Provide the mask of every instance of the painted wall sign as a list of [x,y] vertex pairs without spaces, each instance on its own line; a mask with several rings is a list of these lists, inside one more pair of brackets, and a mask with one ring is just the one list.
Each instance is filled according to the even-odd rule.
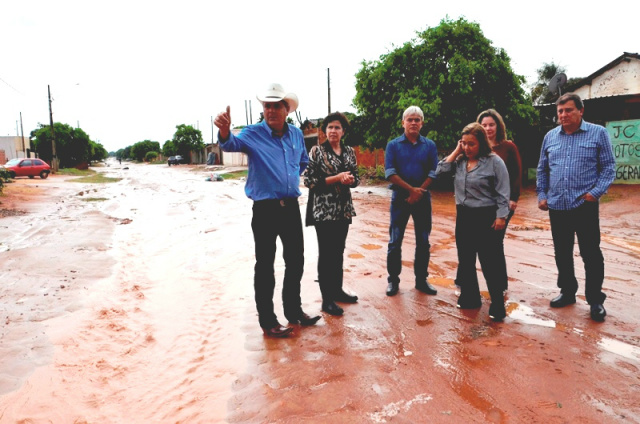
[[625,121],[619,121],[607,122],[606,127],[612,140],[612,146],[616,162],[616,178],[613,184],[640,184],[640,120],[627,120]]

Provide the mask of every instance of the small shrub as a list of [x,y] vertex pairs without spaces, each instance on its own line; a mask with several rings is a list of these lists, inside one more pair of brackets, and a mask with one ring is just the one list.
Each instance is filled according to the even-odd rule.
[[158,152],[156,152],[150,151],[145,154],[145,162],[152,162],[157,159],[158,155]]
[[4,169],[0,169],[0,193],[4,192],[3,191],[4,183],[10,181],[11,177],[9,172],[8,170],[3,168]]

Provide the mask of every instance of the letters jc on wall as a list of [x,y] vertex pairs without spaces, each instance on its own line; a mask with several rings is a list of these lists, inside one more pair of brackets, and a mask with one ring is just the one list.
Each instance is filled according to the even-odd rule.
[[616,162],[616,178],[613,184],[640,184],[640,120],[627,120],[625,121],[616,121],[607,123],[606,127],[611,137],[613,151]]

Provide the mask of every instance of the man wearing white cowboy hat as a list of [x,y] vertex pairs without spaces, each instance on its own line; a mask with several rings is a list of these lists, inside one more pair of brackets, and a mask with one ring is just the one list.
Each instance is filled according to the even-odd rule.
[[274,311],[273,297],[275,285],[274,264],[277,236],[281,239],[285,264],[285,271],[282,294],[284,313],[290,324],[313,325],[319,320],[319,316],[310,316],[301,309],[300,285],[304,264],[304,248],[302,223],[298,201],[300,176],[307,167],[309,160],[301,130],[286,123],[287,115],[298,108],[298,97],[292,93],[286,93],[282,86],[274,83],[269,85],[264,94],[256,96],[263,106],[264,120],[260,123],[247,126],[237,136],[231,133],[230,107],[216,116],[215,124],[219,129],[218,140],[223,151],[245,153],[249,159],[249,170],[245,188],[246,195],[254,201],[253,207],[252,228],[254,236],[256,263],[254,273],[255,300],[261,327],[266,335],[272,337],[287,337],[294,329],[280,325]]

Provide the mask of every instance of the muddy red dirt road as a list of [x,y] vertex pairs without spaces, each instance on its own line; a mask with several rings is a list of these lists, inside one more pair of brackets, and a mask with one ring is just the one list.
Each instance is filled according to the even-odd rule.
[[[413,232],[410,223],[405,240],[400,293],[391,299],[385,295],[389,194],[385,187],[360,187],[353,193],[357,214],[349,234],[345,256],[345,287],[360,296],[359,304],[345,306],[344,317],[326,316],[313,328],[295,328],[294,338],[280,340],[264,338],[257,323],[252,284],[254,257],[250,226],[251,202],[244,196],[243,181],[208,182],[203,167],[114,164],[97,170],[122,181],[110,184],[84,184],[56,174],[45,180],[20,179],[6,186],[0,221],[0,423],[526,423],[640,423],[640,316],[638,283],[640,274],[640,190],[635,186],[614,186],[601,206],[602,246],[606,261],[607,320],[603,323],[591,322],[584,296],[582,261],[575,250],[580,287],[578,304],[560,309],[550,309],[549,300],[557,294],[556,273],[547,214],[538,210],[532,188],[526,189],[505,241],[510,284],[505,322],[493,323],[488,318],[488,296],[482,280],[483,304],[480,310],[462,311],[455,307],[457,295],[453,280],[457,264],[454,234],[455,211],[451,192],[434,192],[431,281],[439,290],[433,297],[412,289]],[[320,314],[320,295],[316,277],[317,249],[314,229],[305,227],[305,271],[302,297],[305,311]],[[279,293],[284,262],[278,256],[276,266]],[[284,323],[278,295],[275,309]],[[306,204],[305,188],[300,207]]]

